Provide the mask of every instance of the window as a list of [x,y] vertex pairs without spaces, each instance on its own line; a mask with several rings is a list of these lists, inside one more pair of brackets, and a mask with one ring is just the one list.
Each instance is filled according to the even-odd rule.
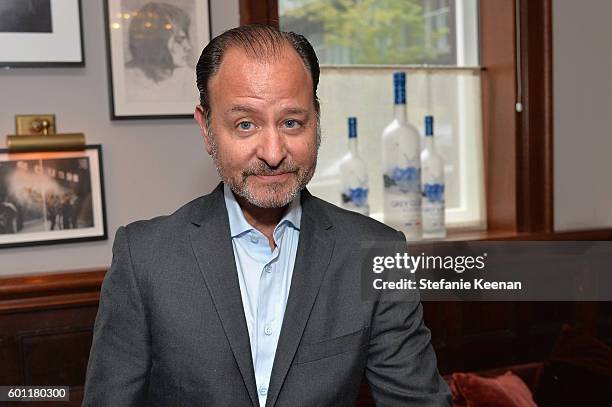
[[370,187],[370,205],[372,217],[380,219],[382,215],[381,134],[384,128],[393,118],[392,73],[401,70],[407,72],[407,100],[409,121],[422,131],[424,116],[434,114],[436,127],[436,147],[445,159],[447,225],[451,228],[484,228],[485,220],[480,73],[478,65],[477,16],[477,1],[472,0],[279,0],[280,29],[304,34],[312,43],[322,64],[319,91],[322,113],[321,121],[323,138],[317,171],[309,186],[313,193],[334,203],[339,203],[339,162],[347,148],[346,117],[358,117],[358,135],[361,153],[368,164]]

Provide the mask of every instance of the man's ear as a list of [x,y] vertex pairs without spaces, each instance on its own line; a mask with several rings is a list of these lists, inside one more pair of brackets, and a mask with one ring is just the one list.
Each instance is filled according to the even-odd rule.
[[207,126],[206,115],[207,113],[201,104],[197,104],[194,113],[194,117],[200,128],[204,141],[207,152],[210,155],[212,155],[212,140],[210,139],[210,135],[209,130]]

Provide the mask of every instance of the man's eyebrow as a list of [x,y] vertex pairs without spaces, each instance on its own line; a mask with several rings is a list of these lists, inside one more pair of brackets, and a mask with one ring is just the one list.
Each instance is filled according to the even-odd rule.
[[286,114],[297,114],[295,115],[303,114],[307,114],[309,110],[298,107],[290,107],[283,109],[283,111],[282,112]]
[[254,108],[250,106],[244,105],[235,105],[226,111],[226,113],[257,113],[257,109]]

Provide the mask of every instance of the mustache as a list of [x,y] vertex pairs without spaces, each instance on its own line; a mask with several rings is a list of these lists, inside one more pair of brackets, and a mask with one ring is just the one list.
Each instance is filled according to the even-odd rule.
[[291,173],[298,172],[300,168],[295,164],[290,162],[284,163],[281,166],[273,168],[269,166],[264,162],[260,162],[243,170],[243,178],[253,175],[260,176],[269,176],[278,175],[286,173]]

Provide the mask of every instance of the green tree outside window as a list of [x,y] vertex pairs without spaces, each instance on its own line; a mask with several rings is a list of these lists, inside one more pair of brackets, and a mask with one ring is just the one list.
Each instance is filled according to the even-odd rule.
[[322,64],[454,64],[453,52],[441,45],[450,43],[452,0],[280,0],[280,24],[282,29],[297,32],[306,36],[313,44]]

